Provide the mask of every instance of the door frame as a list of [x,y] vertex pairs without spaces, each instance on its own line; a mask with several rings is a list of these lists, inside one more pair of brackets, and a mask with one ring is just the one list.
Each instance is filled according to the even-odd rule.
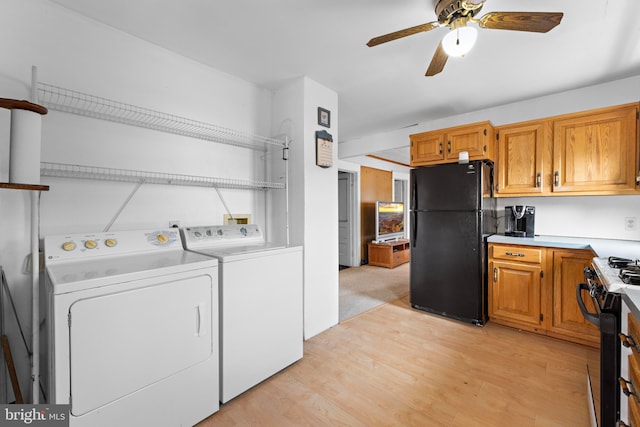
[[[347,220],[350,249],[347,266],[352,267],[356,267],[360,265],[360,233],[359,226],[360,222],[359,201],[359,173],[354,171],[338,169],[338,178],[344,175],[347,179],[347,191],[346,200],[348,204],[346,207],[347,211]],[[338,209],[341,209],[340,203],[343,198],[339,197],[338,204]],[[340,212],[338,216],[340,222]]]

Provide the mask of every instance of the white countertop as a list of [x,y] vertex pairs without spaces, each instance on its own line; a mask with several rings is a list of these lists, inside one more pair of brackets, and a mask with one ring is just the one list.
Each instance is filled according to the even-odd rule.
[[594,238],[537,235],[533,238],[523,237],[515,237],[496,234],[491,236],[486,240],[490,243],[499,243],[538,246],[552,247],[572,249],[590,249],[594,251],[598,257],[619,256],[634,259],[640,259],[640,242],[628,240],[614,240]]

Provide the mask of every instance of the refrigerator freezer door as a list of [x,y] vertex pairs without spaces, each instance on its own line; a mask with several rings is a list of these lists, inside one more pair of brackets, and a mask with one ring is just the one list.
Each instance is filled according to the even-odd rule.
[[482,212],[415,212],[411,213],[414,226],[412,237],[410,272],[410,302],[416,308],[481,325],[485,322],[487,317],[485,272],[485,245],[481,234]]
[[482,209],[482,187],[483,162],[476,161],[465,164],[459,164],[455,163],[412,169],[410,177],[411,181],[411,209],[422,211],[469,211]]

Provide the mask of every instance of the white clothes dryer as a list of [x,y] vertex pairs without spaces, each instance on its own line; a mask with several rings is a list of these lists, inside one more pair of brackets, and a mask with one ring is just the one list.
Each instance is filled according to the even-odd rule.
[[215,259],[184,250],[178,228],[165,230],[111,232],[47,236],[44,240],[46,278],[45,289],[47,333],[41,334],[46,338],[47,362],[43,368],[48,390],[48,402],[58,404],[70,404],[70,426],[191,426],[217,411],[219,407],[218,270]]
[[186,228],[181,230],[186,249],[217,258],[219,262],[220,304],[220,402],[225,403],[303,357],[303,300],[302,247],[287,247],[266,242],[259,225],[222,225]]

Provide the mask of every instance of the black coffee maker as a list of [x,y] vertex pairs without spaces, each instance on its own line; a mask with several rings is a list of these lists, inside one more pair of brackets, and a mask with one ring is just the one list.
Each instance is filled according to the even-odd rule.
[[535,210],[535,206],[528,206],[519,205],[515,206],[505,206],[505,235],[517,237],[534,237]]

